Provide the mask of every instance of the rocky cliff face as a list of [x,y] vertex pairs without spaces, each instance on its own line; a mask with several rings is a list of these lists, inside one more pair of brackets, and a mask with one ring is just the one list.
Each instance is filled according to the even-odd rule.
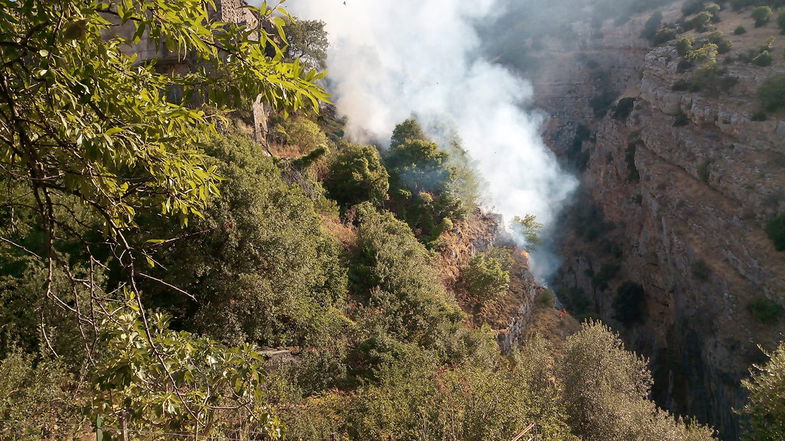
[[[782,337],[783,322],[763,323],[750,312],[750,305],[778,306],[785,303],[785,253],[776,252],[763,227],[777,213],[785,212],[785,120],[772,114],[767,121],[752,121],[751,116],[759,107],[754,95],[758,85],[766,78],[785,69],[781,54],[785,39],[778,35],[774,43],[775,62],[768,68],[739,62],[728,64],[729,74],[739,78],[738,84],[715,96],[672,90],[672,84],[686,75],[678,72],[679,56],[671,45],[653,48],[639,35],[650,12],[620,25],[608,22],[600,29],[574,24],[578,39],[547,41],[543,50],[548,53],[534,77],[535,104],[549,113],[544,135],[553,149],[582,176],[583,189],[560,229],[563,265],[556,282],[564,301],[576,312],[595,313],[617,327],[632,348],[650,357],[655,377],[655,399],[664,407],[714,424],[728,440],[738,438],[739,418],[731,409],[742,407],[745,398],[739,384],[751,364],[762,359],[758,345],[770,348]],[[742,19],[749,30],[754,28],[748,13],[722,12],[718,29],[735,43],[730,57],[777,34],[776,29],[757,29],[740,37],[732,33]],[[667,23],[681,17],[680,2],[661,10]]]

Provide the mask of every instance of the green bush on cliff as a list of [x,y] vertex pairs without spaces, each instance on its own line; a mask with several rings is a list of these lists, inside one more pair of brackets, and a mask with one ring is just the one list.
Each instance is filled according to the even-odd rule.
[[[271,158],[260,155],[258,145],[244,137],[217,137],[206,149],[208,161],[224,179],[220,185],[221,197],[214,199],[201,218],[194,219],[181,239],[161,247],[155,257],[162,265],[151,270],[158,277],[189,292],[197,302],[191,303],[176,302],[169,289],[156,284],[143,285],[154,303],[166,308],[187,324],[189,329],[202,331],[216,338],[234,342],[251,342],[271,346],[313,342],[335,331],[342,317],[337,313],[346,292],[346,273],[340,262],[337,244],[323,232],[312,200],[298,187],[287,184]],[[170,230],[160,233],[159,237],[168,237],[177,226],[170,224]],[[149,222],[161,222],[154,216]]]
[[780,214],[774,218],[767,224],[766,229],[767,234],[772,241],[775,248],[779,251],[785,251],[785,214]]
[[764,297],[758,297],[748,303],[747,308],[753,317],[759,322],[765,324],[772,324],[777,322],[782,317],[785,310],[781,305]]
[[398,216],[409,224],[421,240],[427,244],[436,240],[445,227],[444,218],[463,219],[474,206],[477,189],[477,184],[463,150],[456,140],[447,146],[452,152],[441,148],[438,144],[427,139],[417,120],[409,119],[396,126],[391,139],[391,146],[384,157],[384,162],[389,172],[392,195],[389,206]]
[[408,225],[398,220],[390,212],[379,212],[368,202],[357,207],[357,249],[350,268],[350,279],[353,290],[369,308],[365,319],[369,326],[380,329],[397,339],[426,346],[437,345],[449,327],[460,322],[464,315],[446,292],[430,262],[430,255],[423,245],[417,241]]
[[467,266],[461,272],[461,279],[469,294],[475,302],[481,305],[485,305],[494,301],[506,293],[510,280],[510,275],[502,266],[502,262],[493,257],[481,254],[472,258]]
[[742,380],[742,385],[749,393],[748,402],[742,410],[742,414],[748,416],[747,431],[744,439],[748,441],[780,441],[785,433],[785,406],[783,406],[783,397],[785,397],[785,344],[781,343],[772,353],[766,353],[768,361],[760,365],[754,365],[751,369],[749,378]]
[[758,6],[752,11],[751,16],[755,21],[755,27],[761,27],[767,24],[770,20],[773,14],[771,7],[767,6]]
[[563,397],[570,425],[575,434],[586,440],[603,441],[635,440],[642,441],[704,441],[713,440],[713,431],[705,427],[685,422],[657,408],[655,404],[647,399],[653,382],[647,367],[647,361],[633,353],[625,351],[621,339],[606,326],[598,322],[588,321],[582,325],[581,330],[567,339],[564,356],[560,363],[558,373],[563,385]]
[[389,181],[389,176],[377,149],[371,146],[348,145],[339,151],[331,163],[324,183],[330,197],[343,206],[348,207],[366,201],[370,202],[378,206],[388,199]]
[[777,24],[780,29],[781,34],[785,34],[785,12],[783,12],[778,15],[777,20]]
[[774,112],[785,106],[785,74],[779,74],[765,80],[759,87],[757,91],[757,96],[766,111]]

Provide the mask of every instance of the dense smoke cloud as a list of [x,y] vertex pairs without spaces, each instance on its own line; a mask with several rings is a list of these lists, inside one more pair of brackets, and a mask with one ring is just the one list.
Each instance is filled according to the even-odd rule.
[[[356,141],[386,144],[395,125],[414,114],[423,124],[424,128],[450,126],[456,129],[484,182],[485,206],[504,215],[506,220],[529,213],[548,226],[554,220],[564,201],[576,186],[576,180],[562,170],[539,136],[540,115],[522,110],[532,95],[531,85],[500,66],[485,60],[480,52],[481,42],[475,28],[476,24],[493,20],[501,11],[497,0],[481,0],[470,2],[459,0],[342,0],[290,0],[286,5],[294,14],[304,19],[319,19],[325,21],[331,44],[328,61],[333,99],[341,113],[349,117],[349,135]],[[533,258],[539,276],[545,276],[551,269],[551,259],[543,252]],[[437,140],[443,133],[429,133]],[[436,120],[444,124],[432,124]]]

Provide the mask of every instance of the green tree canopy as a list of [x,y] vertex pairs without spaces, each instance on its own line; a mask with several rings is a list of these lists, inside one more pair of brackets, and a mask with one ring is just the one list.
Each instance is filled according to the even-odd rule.
[[772,441],[781,439],[785,429],[785,405],[782,400],[785,395],[785,344],[780,343],[776,350],[766,354],[770,360],[761,365],[754,365],[750,372],[751,377],[742,381],[742,386],[749,391],[749,401],[741,412],[749,417],[747,433],[745,439],[752,441]]
[[361,202],[368,201],[378,206],[388,199],[389,181],[389,175],[381,160],[378,150],[372,146],[348,145],[339,152],[330,165],[328,174],[324,182],[330,196],[338,202],[347,207]]

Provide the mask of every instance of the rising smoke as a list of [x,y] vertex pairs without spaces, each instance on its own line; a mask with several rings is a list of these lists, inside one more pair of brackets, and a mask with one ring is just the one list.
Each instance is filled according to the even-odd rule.
[[[330,88],[339,111],[349,118],[349,136],[358,142],[387,143],[394,126],[414,114],[426,128],[447,126],[456,128],[464,146],[471,156],[484,183],[484,206],[502,214],[508,223],[515,215],[534,214],[546,227],[553,222],[566,199],[576,186],[576,180],[562,170],[539,136],[542,115],[524,110],[532,95],[531,85],[500,66],[485,60],[480,50],[481,44],[475,25],[495,19],[502,11],[498,0],[427,0],[290,0],[286,5],[293,14],[304,19],[317,19],[325,21],[330,40],[328,57]],[[544,280],[555,267],[553,257],[545,246],[533,255],[533,271]],[[428,133],[436,139],[444,138],[443,133]]]

